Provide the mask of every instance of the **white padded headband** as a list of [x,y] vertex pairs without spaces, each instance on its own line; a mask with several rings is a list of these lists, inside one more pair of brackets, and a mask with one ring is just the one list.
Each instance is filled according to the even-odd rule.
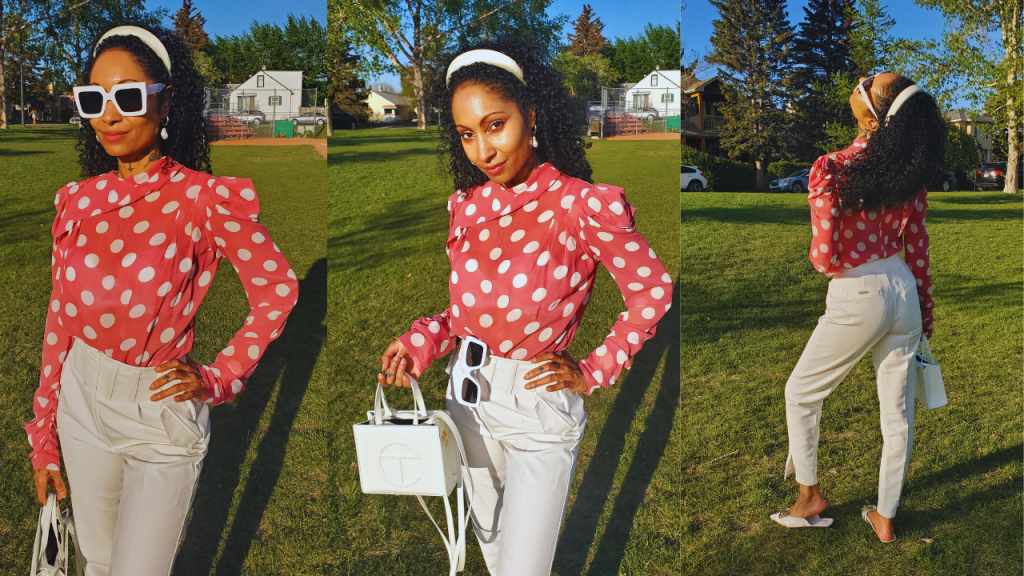
[[521,67],[510,57],[502,53],[493,50],[485,49],[479,49],[466,52],[456,57],[448,67],[446,79],[446,86],[450,81],[452,74],[459,69],[468,65],[478,63],[485,63],[508,71],[525,84]]
[[164,64],[168,72],[171,73],[171,63],[168,52],[157,36],[142,28],[134,26],[118,26],[104,33],[97,42],[93,50],[94,58],[99,45],[107,38],[113,36],[133,36],[138,38],[155,52],[156,54]]
[[889,118],[896,114],[900,107],[912,96],[920,92],[924,92],[924,90],[917,85],[911,85],[903,90],[896,98],[886,114],[886,123]]

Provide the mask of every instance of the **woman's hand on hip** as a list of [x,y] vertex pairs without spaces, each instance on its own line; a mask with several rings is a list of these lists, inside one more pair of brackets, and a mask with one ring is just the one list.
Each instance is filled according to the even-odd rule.
[[396,339],[390,344],[385,352],[381,357],[382,369],[377,378],[378,383],[386,387],[392,385],[411,388],[411,383],[406,373],[410,373],[413,377],[418,379],[421,375],[420,371],[416,369],[413,360],[400,340]]
[[[183,360],[174,359],[157,366],[154,371],[161,372],[168,371],[150,384],[149,390],[161,390],[150,397],[151,401],[158,401],[175,394],[174,400],[178,402],[194,399],[203,402],[206,397],[206,389],[204,380],[198,366],[187,354]],[[179,381],[175,385],[164,388],[168,383]]]
[[537,377],[546,372],[551,372],[543,377],[526,384],[525,389],[533,389],[547,384],[547,390],[552,392],[564,389],[568,389],[574,392],[585,393],[589,388],[584,374],[576,361],[571,358],[564,350],[556,353],[548,352],[540,354],[531,359],[530,363],[545,363],[527,373],[524,378],[529,380]]
[[66,496],[66,488],[59,470],[36,469],[34,472],[34,479],[37,491],[37,498],[41,505],[47,504],[47,485],[53,487],[57,494],[57,499],[60,500]]

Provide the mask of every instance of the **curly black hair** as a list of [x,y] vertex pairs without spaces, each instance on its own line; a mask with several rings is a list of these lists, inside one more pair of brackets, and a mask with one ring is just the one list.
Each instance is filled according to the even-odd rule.
[[[97,57],[107,50],[120,49],[129,52],[155,83],[162,83],[171,88],[158,92],[158,101],[162,104],[167,98],[172,102],[166,128],[169,136],[167,140],[157,139],[161,153],[190,169],[211,174],[210,151],[203,115],[205,96],[202,77],[197,72],[189,49],[174,31],[146,26],[137,26],[149,31],[159,38],[167,51],[171,62],[170,74],[155,52],[136,36],[115,35],[107,38],[97,47],[95,55],[90,54],[84,72],[84,78],[88,80]],[[80,124],[77,146],[82,175],[87,178],[118,169],[117,159],[108,155],[98,141],[90,122],[84,119]]]
[[917,196],[924,187],[940,171],[945,158],[946,126],[935,100],[926,92],[919,92],[910,97],[887,122],[885,116],[897,96],[906,88],[916,84],[911,80],[901,76],[888,85],[876,103],[876,113],[884,120],[868,141],[859,161],[836,166],[836,187],[842,206],[854,210],[874,210],[884,206],[902,206]]
[[[440,137],[439,152],[443,161],[448,156],[448,171],[453,178],[455,189],[462,190],[485,183],[487,175],[472,163],[463,149],[460,135],[454,123],[451,105],[454,92],[461,85],[468,82],[480,83],[507,100],[515,102],[519,110],[525,117],[531,108],[536,114],[536,138],[539,144],[535,151],[542,162],[549,162],[562,173],[591,183],[592,170],[587,160],[580,128],[585,122],[578,113],[559,73],[538,58],[535,49],[513,38],[480,42],[463,48],[439,62],[435,79],[434,92],[440,112]],[[503,53],[511,58],[522,68],[525,83],[503,69],[483,63],[477,63],[462,67],[453,74],[450,83],[446,83],[447,70],[451,61],[460,54],[474,49],[488,49]]]

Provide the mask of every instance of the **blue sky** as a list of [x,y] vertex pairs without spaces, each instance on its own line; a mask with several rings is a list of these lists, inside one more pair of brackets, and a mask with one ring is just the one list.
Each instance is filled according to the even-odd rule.
[[[193,0],[193,6],[207,21],[204,29],[210,37],[237,35],[247,31],[251,23],[255,21],[283,24],[290,13],[298,17],[303,16],[312,17],[326,26],[326,0],[290,0],[286,2],[267,0],[246,0],[240,3],[221,0]],[[146,7],[150,9],[161,8],[167,9],[170,19],[182,7],[182,0],[146,0]],[[164,25],[172,26],[169,19]]]
[[[896,22],[891,32],[893,36],[918,40],[940,38],[944,25],[944,18],[939,11],[925,9],[908,0],[890,0],[886,5],[887,12]],[[689,0],[682,16],[682,39],[688,50],[688,54],[695,51],[705,54],[711,50],[710,40],[713,30],[712,21],[718,18],[718,11],[706,0]],[[806,1],[792,0],[787,3],[788,16],[795,28],[799,29],[799,24],[804,18],[803,8],[807,5]]]
[[[563,41],[567,41],[564,36],[573,30],[571,23],[581,14],[584,4],[588,4],[605,25],[603,35],[609,39],[617,37],[628,37],[640,34],[648,23],[674,26],[680,15],[678,0],[648,0],[642,4],[642,9],[637,9],[636,5],[620,0],[554,0],[548,10],[548,14],[564,14],[570,17],[563,30]],[[399,77],[395,75],[385,75],[377,79],[371,79],[371,84],[378,82],[388,82],[397,89],[401,89]]]

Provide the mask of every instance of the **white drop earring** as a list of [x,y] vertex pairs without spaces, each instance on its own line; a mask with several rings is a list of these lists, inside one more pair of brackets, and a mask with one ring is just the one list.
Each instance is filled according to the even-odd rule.
[[167,140],[169,136],[166,128],[166,124],[170,121],[166,117],[163,121],[163,126],[160,131],[160,135],[163,140]]
[[538,142],[536,138],[536,125],[532,126],[532,138],[531,143],[533,148],[537,148],[538,146]]

